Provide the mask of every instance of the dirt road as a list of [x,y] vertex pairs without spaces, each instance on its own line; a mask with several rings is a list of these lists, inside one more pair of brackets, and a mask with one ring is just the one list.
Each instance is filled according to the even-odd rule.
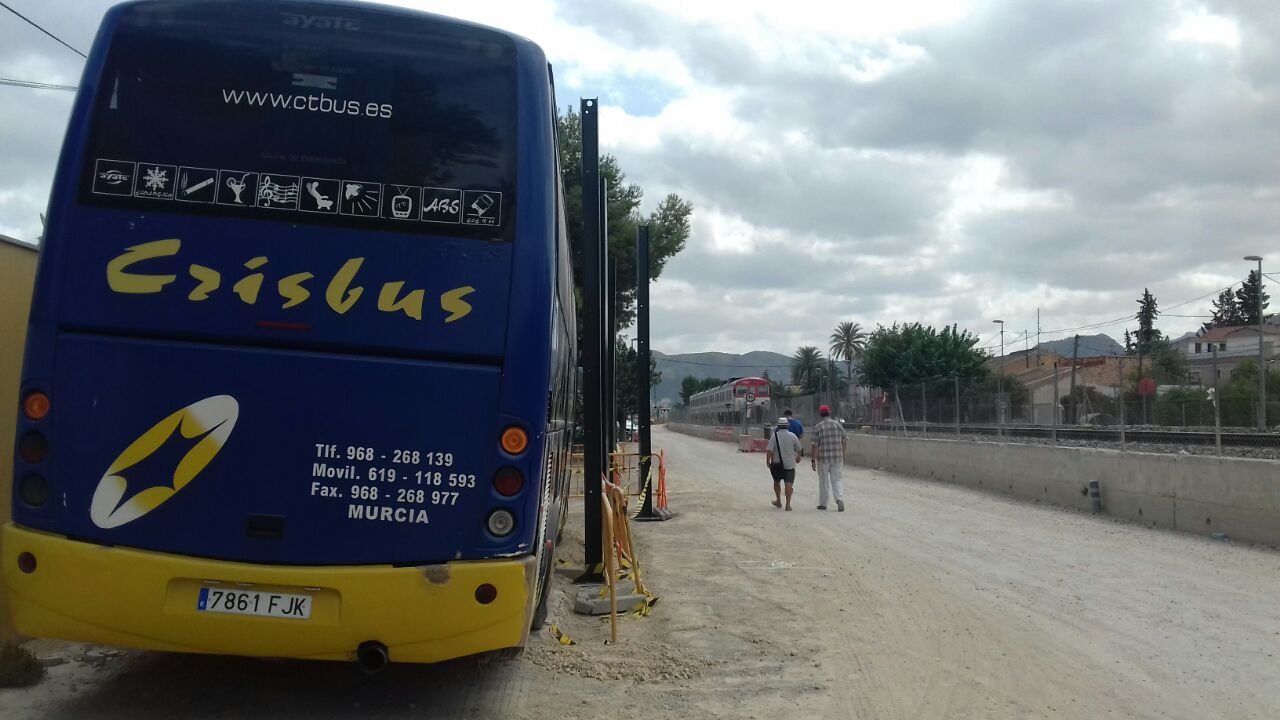
[[[1159,531],[873,471],[846,469],[849,512],[816,511],[816,476],[804,465],[798,473],[795,512],[772,509],[763,456],[738,454],[733,447],[655,430],[655,443],[667,450],[674,521],[636,526],[651,585],[662,598],[648,619],[624,618],[619,645],[606,645],[607,624],[569,613],[571,586],[561,580],[551,617],[579,644],[560,647],[542,633],[520,661],[483,664],[468,660],[432,667],[397,666],[366,679],[347,666],[142,653],[95,655],[51,668],[49,680],[32,691],[0,691],[0,718],[321,717],[434,717],[593,718],[635,713],[662,718],[1119,718],[1270,719],[1280,715],[1280,553]],[[81,650],[61,645],[57,651],[75,659]],[[580,528],[573,527],[569,539],[580,544]]]

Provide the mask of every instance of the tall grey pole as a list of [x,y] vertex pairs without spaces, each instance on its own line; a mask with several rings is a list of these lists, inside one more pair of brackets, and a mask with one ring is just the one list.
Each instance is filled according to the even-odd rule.
[[997,418],[997,436],[1002,438],[1003,434],[1004,406],[1003,379],[1004,339],[1004,321],[997,319],[992,322],[1000,326],[1000,358],[997,369],[998,389],[996,402]]
[[1217,342],[1212,342],[1211,345],[1213,357],[1213,398],[1215,429],[1215,442],[1216,452],[1220,457],[1221,453],[1221,430],[1220,403],[1218,383],[1218,366],[1217,362],[1218,356]]
[[1052,417],[1052,441],[1056,444],[1058,436],[1058,415],[1060,407],[1059,392],[1058,361],[1053,362],[1053,406],[1051,415]]
[[954,378],[955,388],[955,406],[954,413],[955,431],[956,435],[960,435],[960,397],[959,378],[957,374]]
[[1117,358],[1118,360],[1118,385],[1117,392],[1120,405],[1120,436],[1122,451],[1126,448],[1126,417],[1124,395],[1123,356]]
[[1069,409],[1067,420],[1067,424],[1074,426],[1078,424],[1075,390],[1076,386],[1076,369],[1078,361],[1078,344],[1079,336],[1076,334],[1073,341],[1073,351],[1069,389],[1068,405]]
[[921,414],[922,426],[922,436],[927,435],[927,383],[922,381],[921,385],[922,409]]
[[1266,430],[1266,378],[1267,374],[1264,356],[1264,324],[1262,298],[1263,292],[1262,256],[1249,255],[1245,257],[1245,261],[1256,261],[1258,266],[1258,277],[1256,309],[1259,335],[1258,368],[1259,373],[1258,390],[1257,430],[1262,431]]

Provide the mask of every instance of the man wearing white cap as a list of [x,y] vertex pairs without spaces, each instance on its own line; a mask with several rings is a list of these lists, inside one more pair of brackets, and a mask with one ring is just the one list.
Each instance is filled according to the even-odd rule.
[[785,510],[790,511],[796,467],[800,459],[801,446],[799,438],[789,430],[789,418],[779,417],[773,435],[767,447],[766,462],[772,475],[775,499],[772,503],[774,507],[782,508],[782,485],[785,484],[785,495],[786,501]]
[[842,475],[847,437],[846,432],[841,424],[830,417],[830,408],[823,404],[819,409],[819,414],[822,419],[812,428],[811,467],[818,472],[819,482],[819,502],[817,509],[826,511],[829,497],[833,493],[839,512],[845,511]]

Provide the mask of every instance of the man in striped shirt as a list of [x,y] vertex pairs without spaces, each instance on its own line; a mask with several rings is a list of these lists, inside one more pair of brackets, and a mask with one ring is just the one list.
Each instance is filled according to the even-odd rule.
[[811,467],[819,473],[819,502],[817,509],[826,511],[829,497],[833,494],[840,512],[845,510],[842,476],[847,438],[846,432],[841,424],[830,417],[830,408],[823,404],[819,409],[819,414],[822,419],[810,430],[812,439],[811,450]]

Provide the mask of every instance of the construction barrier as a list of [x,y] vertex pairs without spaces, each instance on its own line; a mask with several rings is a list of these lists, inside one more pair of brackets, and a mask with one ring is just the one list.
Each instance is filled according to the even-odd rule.
[[[621,443],[621,450],[609,454],[609,468],[608,481],[622,488],[625,496],[643,498],[656,472],[657,482],[655,487],[654,506],[667,511],[667,497],[665,451],[660,451],[651,457],[649,478],[639,478],[640,458],[638,451],[632,452],[627,450],[628,443]],[[570,480],[569,497],[580,498],[584,493],[584,460],[581,446],[574,445],[570,458]]]
[[657,600],[643,585],[639,558],[629,524],[628,495],[621,486],[606,480],[602,482],[603,549],[605,585],[600,592],[607,592],[610,602],[611,642],[617,643],[617,608],[618,584],[629,579],[634,587],[633,594],[644,598],[627,610],[635,617],[646,617]]

